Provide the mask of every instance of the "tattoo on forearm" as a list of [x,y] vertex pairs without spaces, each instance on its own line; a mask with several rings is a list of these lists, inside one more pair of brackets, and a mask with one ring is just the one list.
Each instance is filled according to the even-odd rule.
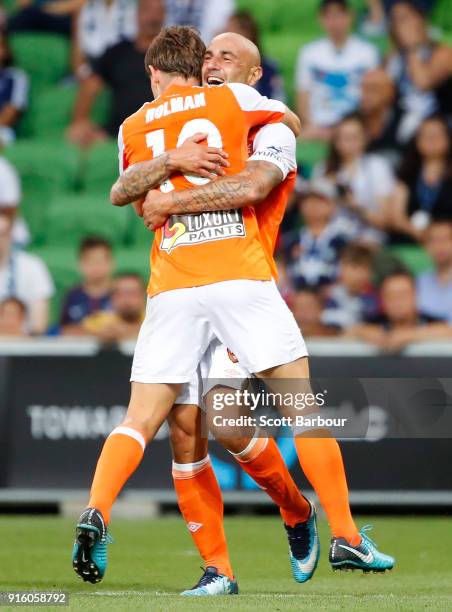
[[281,182],[281,172],[275,165],[268,162],[253,162],[252,167],[248,168],[237,175],[221,178],[198,188],[172,192],[171,197],[172,201],[171,214],[190,214],[213,211],[240,208],[251,204],[250,198],[262,195],[262,199],[277,185]]
[[166,153],[152,160],[135,164],[126,170],[118,179],[112,189],[112,200],[118,205],[131,203],[145,196],[147,192],[156,187],[163,181],[167,179],[170,173],[169,166],[169,155]]

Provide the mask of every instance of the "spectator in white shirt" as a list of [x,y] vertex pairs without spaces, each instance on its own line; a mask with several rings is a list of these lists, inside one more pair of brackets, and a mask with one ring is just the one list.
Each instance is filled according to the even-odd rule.
[[217,34],[223,31],[227,21],[235,9],[235,5],[234,0],[166,0],[166,26],[181,25],[192,25],[198,29],[204,42],[207,43]]
[[296,75],[296,87],[298,94],[298,112],[305,125],[302,134],[303,139],[316,140],[328,140],[331,136],[331,128],[346,115],[357,109],[360,103],[361,81],[364,74],[379,65],[379,57],[376,47],[350,34],[353,17],[346,0],[322,0],[320,7],[320,21],[327,36],[300,48]]
[[385,235],[383,231],[388,223],[390,200],[395,188],[395,178],[391,167],[385,158],[378,155],[366,153],[366,138],[365,127],[362,117],[355,113],[343,119],[335,130],[329,154],[326,163],[319,164],[314,171],[314,176],[325,176],[335,184],[340,198],[339,202],[341,206],[339,215],[353,219],[359,223],[359,233],[360,241],[370,246],[379,244],[385,240]]
[[15,250],[12,246],[12,220],[10,216],[0,211],[0,302],[12,297],[16,298],[25,304],[27,311],[27,328],[29,332],[37,335],[45,333],[48,325],[49,301],[54,292],[54,286],[50,275],[46,266],[42,260],[36,256],[23,251]]
[[0,211],[10,216],[13,221],[13,241],[15,246],[20,247],[26,246],[30,240],[30,236],[28,228],[24,220],[17,217],[17,212],[21,199],[21,188],[20,179],[13,165],[5,158],[0,155]]

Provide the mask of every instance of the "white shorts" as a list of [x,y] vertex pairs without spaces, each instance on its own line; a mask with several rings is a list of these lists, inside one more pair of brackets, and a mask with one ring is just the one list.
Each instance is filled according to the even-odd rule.
[[273,281],[232,280],[199,287],[180,289],[164,292],[148,300],[146,314],[137,342],[132,368],[131,381],[146,383],[182,383],[191,381],[209,345],[215,337],[236,355],[242,367],[248,372],[253,373],[291,362],[307,355],[307,350],[296,321]]
[[194,404],[203,407],[203,398],[208,392],[220,382],[228,381],[228,386],[239,389],[241,388],[241,381],[248,378],[253,375],[246,370],[237,362],[235,356],[218,339],[214,339],[210,344],[201,361],[196,373],[192,378],[190,382],[183,385],[180,394],[176,400],[176,404]]

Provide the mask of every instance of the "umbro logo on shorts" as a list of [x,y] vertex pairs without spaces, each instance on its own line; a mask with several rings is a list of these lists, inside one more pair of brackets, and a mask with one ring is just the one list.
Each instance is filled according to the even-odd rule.
[[188,528],[190,532],[194,533],[200,529],[203,525],[202,523],[190,522],[187,525]]

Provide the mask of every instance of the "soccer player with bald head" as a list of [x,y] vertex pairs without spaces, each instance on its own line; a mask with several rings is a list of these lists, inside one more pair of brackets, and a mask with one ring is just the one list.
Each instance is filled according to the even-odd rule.
[[[254,136],[253,154],[241,172],[186,190],[168,190],[166,181],[179,172],[193,172],[203,176],[222,173],[221,167],[233,162],[232,157],[226,158],[223,151],[211,146],[205,148],[198,143],[209,134],[197,132],[190,142],[161,154],[150,162],[144,161],[131,166],[112,188],[112,203],[122,206],[144,196],[150,188],[162,183],[162,189],[148,194],[143,209],[145,221],[149,228],[160,228],[171,215],[174,222],[181,216],[199,213],[238,210],[248,206],[255,207],[260,241],[273,279],[277,276],[273,256],[276,237],[296,170],[294,135],[280,123],[261,128]],[[199,436],[198,388],[195,381],[185,386],[176,401],[178,405],[169,415],[175,460],[173,472],[181,510],[206,564],[206,571],[197,586],[185,593],[199,595],[228,594],[236,592],[222,524],[222,499],[207,453],[207,444]],[[288,534],[293,575],[297,581],[304,582],[311,577],[317,564],[319,549],[314,507],[298,493],[273,440],[259,438],[258,433],[222,441],[244,468],[272,497],[280,507]],[[350,547],[370,549],[365,536],[358,533],[350,514],[346,481],[339,448],[332,438],[321,439],[300,435],[295,440],[301,464],[326,508],[336,543],[343,541]],[[260,56],[254,45],[239,35],[225,34],[215,38],[207,50],[203,68],[203,76],[205,84],[216,85],[236,82],[254,85],[261,76]],[[206,354],[208,375],[231,368],[230,352],[217,340],[213,340]],[[296,376],[307,378],[309,374],[304,346],[300,345],[295,351],[299,362]],[[259,371],[255,364],[250,366],[245,356],[244,362],[237,366],[237,379]],[[175,238],[171,232],[177,223],[168,228],[170,232],[160,241],[168,240],[175,249],[184,239],[183,227]],[[279,341],[290,340],[292,332],[286,329]],[[272,357],[276,363],[285,363],[284,357]],[[170,114],[173,104],[160,110]],[[287,315],[281,309],[280,316],[284,319]],[[291,367],[283,375],[290,377]],[[184,153],[190,152],[189,159],[184,159]]]

